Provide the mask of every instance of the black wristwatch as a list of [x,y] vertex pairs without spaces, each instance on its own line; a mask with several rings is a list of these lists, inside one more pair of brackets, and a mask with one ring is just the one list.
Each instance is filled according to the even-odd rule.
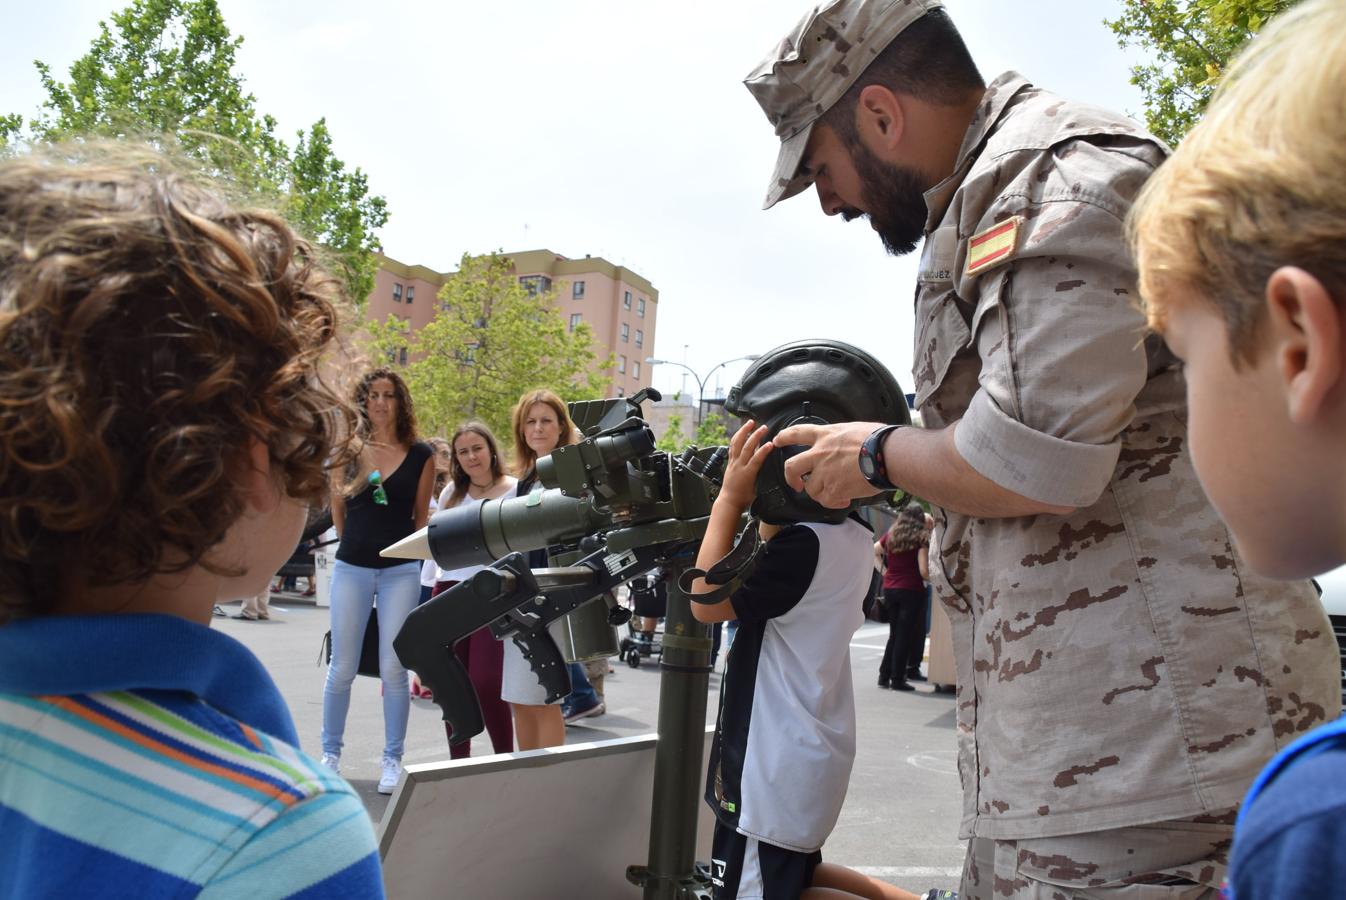
[[859,452],[859,467],[862,474],[869,484],[881,490],[896,490],[897,486],[889,480],[883,456],[883,443],[889,433],[904,426],[899,424],[881,426],[872,432],[864,442]]

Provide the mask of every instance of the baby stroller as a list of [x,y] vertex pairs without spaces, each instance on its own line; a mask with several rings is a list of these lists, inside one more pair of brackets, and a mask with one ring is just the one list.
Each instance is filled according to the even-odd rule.
[[314,592],[315,564],[314,551],[318,545],[318,538],[333,525],[330,509],[320,509],[310,508],[305,528],[301,536],[301,541],[289,559],[275,574],[285,591],[293,590],[298,576],[308,579],[308,589],[304,592],[304,596],[312,596]]
[[[642,658],[662,656],[662,647],[660,625],[667,611],[667,585],[660,570],[656,569],[645,575],[632,579],[629,586],[634,615],[627,623],[627,635],[620,641],[620,654],[630,667],[639,668]],[[656,620],[656,625],[648,630],[642,630],[641,625],[648,624],[648,620]]]

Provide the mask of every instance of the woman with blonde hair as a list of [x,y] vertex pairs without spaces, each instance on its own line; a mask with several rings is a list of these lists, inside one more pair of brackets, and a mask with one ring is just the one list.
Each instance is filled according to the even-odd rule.
[[[575,442],[576,429],[561,398],[551,390],[539,389],[524,394],[514,408],[512,418],[515,447],[514,465],[518,480],[515,496],[523,496],[542,488],[536,477],[536,459]],[[545,692],[517,646],[511,641],[504,645],[504,662],[501,695],[511,705],[519,749],[524,750],[564,744],[565,724],[559,704],[547,704]],[[547,554],[544,549],[530,552],[529,565],[535,569],[547,566]]]
[[925,582],[928,577],[928,545],[929,537],[924,509],[913,501],[903,508],[895,521],[875,545],[875,552],[883,564],[883,595],[890,631],[878,675],[878,687],[902,691],[915,690],[907,680],[909,667],[908,648],[912,646],[914,632],[923,623],[925,603]]

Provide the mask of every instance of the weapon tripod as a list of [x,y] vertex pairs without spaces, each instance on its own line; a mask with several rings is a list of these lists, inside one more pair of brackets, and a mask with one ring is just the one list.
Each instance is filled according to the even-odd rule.
[[643,889],[644,900],[711,900],[708,869],[695,861],[697,818],[703,775],[702,745],[710,672],[712,667],[710,627],[694,620],[688,596],[678,587],[679,576],[690,564],[691,545],[681,542],[637,548],[616,553],[600,549],[569,567],[531,570],[522,554],[511,554],[414,610],[394,642],[399,658],[431,687],[456,740],[480,733],[485,726],[468,675],[442,641],[428,636],[452,634],[455,641],[488,624],[498,638],[510,637],[520,646],[553,702],[570,691],[564,660],[545,629],[547,623],[659,564],[670,580],[663,647],[648,863],[628,866],[626,878]]

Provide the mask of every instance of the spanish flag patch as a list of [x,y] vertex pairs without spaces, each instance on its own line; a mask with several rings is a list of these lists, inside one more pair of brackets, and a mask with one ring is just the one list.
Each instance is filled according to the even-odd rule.
[[977,275],[984,271],[1009,260],[1013,256],[1017,243],[1018,229],[1023,217],[1015,216],[975,235],[969,240],[965,274],[969,277]]

